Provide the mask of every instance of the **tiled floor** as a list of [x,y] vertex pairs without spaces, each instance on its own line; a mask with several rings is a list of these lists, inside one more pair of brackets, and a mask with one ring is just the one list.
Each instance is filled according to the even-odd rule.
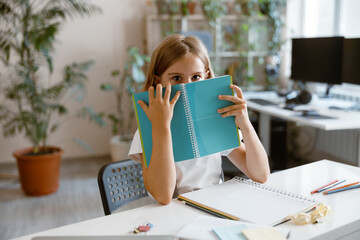
[[57,192],[50,195],[38,197],[30,197],[25,195],[21,189],[19,181],[15,178],[11,178],[11,175],[17,175],[17,169],[16,164],[0,164],[0,239],[9,239],[65,225],[105,215],[104,214],[97,183],[97,174],[102,165],[110,162],[110,158],[104,156],[103,158],[68,160],[63,160],[61,164],[61,171],[60,186]]

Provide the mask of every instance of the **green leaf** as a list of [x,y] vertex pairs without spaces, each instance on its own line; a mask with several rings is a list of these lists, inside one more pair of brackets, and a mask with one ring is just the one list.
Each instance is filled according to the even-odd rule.
[[116,116],[113,114],[108,114],[108,118],[115,124],[116,124],[120,122],[120,119]]
[[114,90],[115,86],[114,88],[113,84],[107,83],[103,83],[105,84],[101,84],[100,89],[105,91],[109,91]]
[[58,129],[59,125],[60,124],[55,124],[50,128],[50,132],[54,132]]
[[98,125],[103,127],[106,126],[106,123],[103,118],[103,114],[102,113],[98,114],[94,112],[93,108],[89,106],[86,106],[82,108],[82,116],[85,118],[89,118],[87,119],[91,121]]
[[135,61],[136,59],[136,64],[140,67],[142,67],[144,64],[144,60],[140,54],[136,54],[135,56],[134,54]]
[[138,66],[133,65],[132,68],[132,77],[135,82],[140,83],[144,82],[145,80],[145,76],[142,70],[137,67]]
[[93,152],[93,150],[91,146],[91,145],[84,141],[76,137],[73,138],[73,139],[75,143],[84,149],[90,152]]
[[114,77],[119,75],[120,73],[120,71],[119,70],[115,70],[111,73],[111,77],[112,75]]
[[128,51],[127,51],[130,56],[134,56],[135,55],[139,53],[137,52],[139,52],[137,47],[132,46],[128,48]]

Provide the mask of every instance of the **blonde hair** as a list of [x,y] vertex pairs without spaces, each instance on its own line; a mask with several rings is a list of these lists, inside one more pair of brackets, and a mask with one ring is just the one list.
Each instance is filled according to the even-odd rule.
[[161,44],[156,48],[152,55],[145,83],[143,89],[146,92],[150,86],[156,87],[157,84],[160,83],[160,77],[170,66],[183,57],[192,54],[198,57],[204,63],[205,67],[205,72],[208,72],[207,78],[213,78],[214,75],[209,58],[208,53],[205,47],[201,41],[197,38],[192,36],[185,36],[178,34],[174,34],[165,38]]

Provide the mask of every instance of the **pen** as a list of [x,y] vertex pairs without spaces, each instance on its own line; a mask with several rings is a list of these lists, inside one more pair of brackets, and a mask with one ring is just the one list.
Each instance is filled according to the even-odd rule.
[[341,180],[330,185],[326,187],[319,190],[318,191],[319,193],[331,188],[342,183],[346,181],[345,179],[343,180]]
[[349,184],[339,187],[328,190],[323,193],[324,194],[326,195],[329,191],[332,191],[340,189],[347,187],[352,186],[356,184],[359,184],[360,182],[355,182],[350,184]]
[[360,188],[360,184],[356,184],[358,185],[355,185],[343,188],[337,190],[329,191],[328,190],[327,195],[330,194],[336,193],[339,192],[348,190],[358,188]]
[[316,189],[312,191],[311,190],[311,194],[313,194],[317,192],[321,189],[326,187],[334,183],[338,182],[338,180],[333,180],[335,181],[332,181]]

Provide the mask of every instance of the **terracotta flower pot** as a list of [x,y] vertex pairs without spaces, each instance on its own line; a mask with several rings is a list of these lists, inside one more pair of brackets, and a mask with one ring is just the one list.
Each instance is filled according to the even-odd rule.
[[50,194],[56,192],[59,186],[60,163],[63,152],[62,148],[54,147],[48,147],[52,153],[40,155],[30,155],[32,148],[28,148],[19,150],[13,153],[13,155],[17,160],[17,164],[22,188],[25,194],[33,196],[38,196]]

